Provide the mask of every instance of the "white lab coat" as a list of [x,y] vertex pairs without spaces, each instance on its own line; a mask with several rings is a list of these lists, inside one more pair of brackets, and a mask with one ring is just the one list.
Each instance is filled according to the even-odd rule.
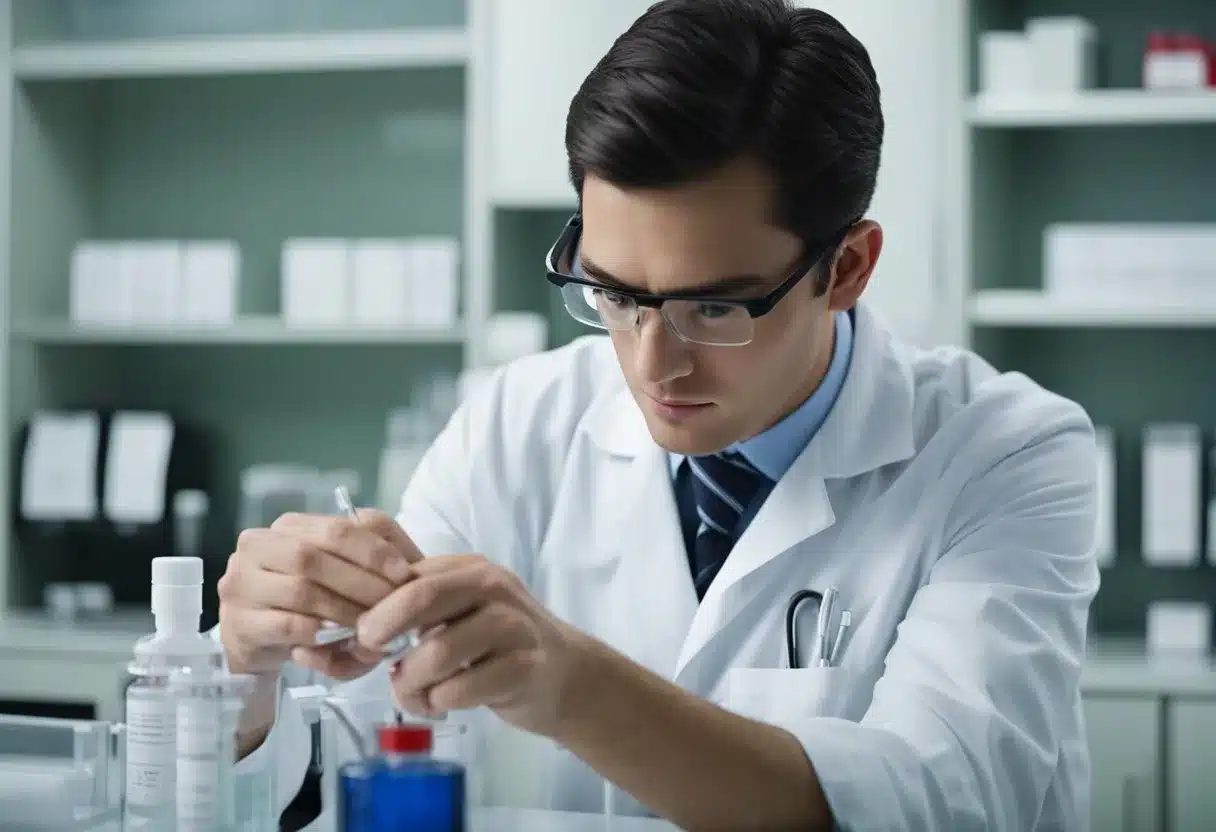
[[[1100,580],[1093,556],[1096,454],[1092,426],[1082,409],[1016,374],[999,374],[972,353],[954,349],[918,351],[895,342],[865,305],[860,305],[850,372],[828,420],[771,494],[736,546],[702,602],[697,603],[681,536],[666,453],[653,442],[620,374],[609,340],[593,337],[509,365],[465,404],[426,456],[403,499],[400,522],[426,554],[478,551],[516,571],[548,609],[673,682],[724,707],[781,726],[801,741],[841,827],[871,830],[1087,830],[1089,767],[1079,690],[1089,607]],[[476,720],[491,798],[494,778],[511,774],[536,787],[531,799],[551,809],[600,811],[603,781],[567,751],[534,739],[528,751],[494,752],[496,741],[513,735],[487,712]],[[835,585],[854,622],[837,667],[787,670],[784,624],[787,601],[795,590]],[[277,754],[286,796],[298,782],[307,738],[285,708],[263,752]],[[382,668],[346,687],[360,696],[388,697],[387,679]],[[644,811],[621,794],[616,811]]]

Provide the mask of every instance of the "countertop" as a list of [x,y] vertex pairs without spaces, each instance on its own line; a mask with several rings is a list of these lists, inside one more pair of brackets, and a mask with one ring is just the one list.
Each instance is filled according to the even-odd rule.
[[644,818],[579,814],[539,810],[475,809],[471,812],[472,832],[666,832],[677,828],[664,821]]
[[154,630],[152,615],[145,611],[122,611],[103,616],[84,617],[68,622],[59,622],[42,613],[10,613],[0,618],[0,653],[16,652],[46,656],[81,657],[94,660],[121,661],[130,658],[135,641]]
[[[1143,641],[1093,639],[1082,678],[1083,690],[1090,693],[1139,695],[1175,695],[1216,696],[1216,655],[1161,656],[1148,653]],[[126,611],[103,617],[60,623],[38,613],[11,614],[0,619],[0,652],[109,661],[122,661],[129,658],[134,641],[153,630],[152,617],[145,611]]]
[[1092,643],[1082,675],[1082,688],[1085,693],[1104,694],[1196,696],[1216,696],[1216,658],[1211,654],[1150,654],[1142,640],[1099,640]]

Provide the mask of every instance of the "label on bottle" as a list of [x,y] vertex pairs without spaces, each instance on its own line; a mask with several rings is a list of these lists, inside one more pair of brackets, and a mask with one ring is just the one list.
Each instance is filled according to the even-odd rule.
[[176,777],[177,809],[177,828],[182,832],[189,830],[213,830],[219,820],[220,785],[216,760],[180,757],[177,761]]
[[176,725],[176,707],[172,698],[165,695],[129,695],[126,704],[126,800],[128,804],[149,807],[172,803],[174,799],[174,784]]
[[178,754],[182,756],[214,756],[223,740],[221,735],[222,721],[221,703],[190,699],[179,703],[177,711],[177,732]]
[[219,826],[230,826],[232,816],[231,767],[234,756],[231,729],[224,717],[223,702],[192,698],[179,702],[177,714],[176,800],[177,828],[180,832],[209,832]]

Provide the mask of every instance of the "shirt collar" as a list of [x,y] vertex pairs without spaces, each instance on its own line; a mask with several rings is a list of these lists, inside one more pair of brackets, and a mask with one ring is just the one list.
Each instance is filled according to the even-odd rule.
[[[774,482],[779,480],[802,452],[825,421],[835,402],[847,376],[853,345],[853,323],[851,313],[842,311],[835,315],[835,335],[832,359],[823,380],[811,396],[786,417],[759,435],[732,445],[726,450],[738,452],[762,473]],[[673,475],[684,459],[683,455],[671,454],[670,458]]]

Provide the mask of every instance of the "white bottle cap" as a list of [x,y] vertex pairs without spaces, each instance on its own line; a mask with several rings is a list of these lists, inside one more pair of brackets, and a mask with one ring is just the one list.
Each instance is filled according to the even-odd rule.
[[152,560],[152,582],[154,586],[201,586],[204,580],[203,563],[201,558],[195,557],[157,557]]
[[197,632],[202,609],[203,561],[197,557],[159,557],[152,560],[151,608],[156,620],[157,632]]

